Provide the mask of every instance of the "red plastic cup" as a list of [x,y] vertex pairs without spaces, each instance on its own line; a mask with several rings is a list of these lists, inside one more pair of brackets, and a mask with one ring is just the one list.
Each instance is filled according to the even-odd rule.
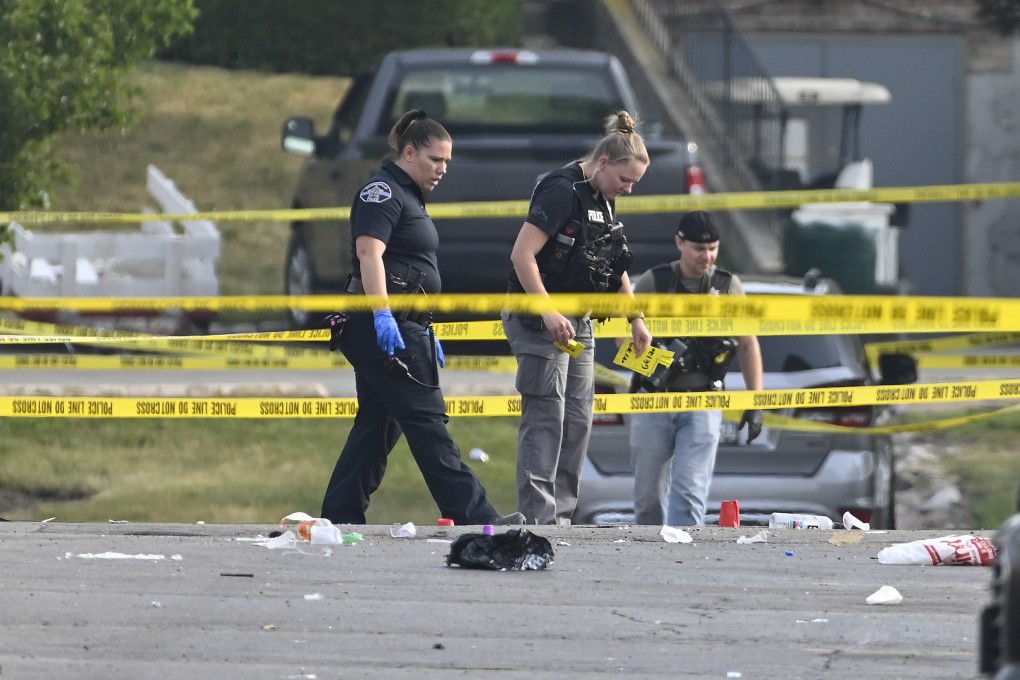
[[437,520],[437,526],[454,526],[454,520],[447,518],[441,518]]
[[735,500],[724,500],[721,504],[719,523],[719,527],[731,527],[735,528],[740,526],[740,520],[739,501]]

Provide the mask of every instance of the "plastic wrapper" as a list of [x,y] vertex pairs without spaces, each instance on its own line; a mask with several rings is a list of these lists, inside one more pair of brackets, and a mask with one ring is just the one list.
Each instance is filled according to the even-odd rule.
[[899,604],[903,601],[903,597],[895,587],[884,585],[876,591],[866,598],[866,604],[871,605],[894,605]]
[[505,571],[532,570],[544,569],[553,562],[553,549],[548,540],[529,531],[521,529],[513,529],[500,534],[488,535],[480,533],[464,533],[452,542],[447,559],[447,566],[459,566],[465,568]]
[[930,539],[924,539],[893,545],[882,549],[877,556],[880,563],[897,565],[950,566],[972,565],[977,566],[987,566],[993,564],[998,555],[998,549],[990,538],[966,535],[953,535]]

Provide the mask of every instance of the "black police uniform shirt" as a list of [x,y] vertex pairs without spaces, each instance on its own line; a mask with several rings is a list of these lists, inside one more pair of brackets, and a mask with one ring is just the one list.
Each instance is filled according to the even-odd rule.
[[[574,185],[587,182],[579,162],[573,162],[562,170],[567,177],[558,176],[539,182],[534,191],[531,199],[527,221],[541,229],[551,236],[555,236],[568,221],[579,218],[575,213],[577,202],[574,192]],[[588,184],[577,186],[578,191],[595,191]],[[609,207],[613,208],[613,202],[608,200]]]
[[351,209],[352,253],[352,269],[356,277],[361,277],[361,264],[357,257],[355,242],[359,236],[371,236],[387,245],[382,257],[386,270],[394,275],[405,276],[408,265],[425,273],[422,285],[426,292],[437,293],[441,291],[441,282],[436,255],[439,243],[437,230],[425,208],[425,200],[420,188],[409,175],[392,161],[387,161],[373,177],[358,192]]
[[[559,289],[557,282],[546,278],[545,263],[549,256],[549,251],[555,247],[555,236],[571,221],[586,223],[585,216],[576,213],[584,208],[577,193],[587,191],[594,197],[588,203],[593,205],[593,211],[599,213],[595,218],[595,223],[604,224],[612,217],[616,202],[601,197],[595,198],[595,189],[588,184],[579,161],[575,161],[539,181],[532,194],[527,221],[548,234],[550,239],[535,257],[548,290]],[[512,268],[509,275],[509,292],[524,292],[516,271]]]

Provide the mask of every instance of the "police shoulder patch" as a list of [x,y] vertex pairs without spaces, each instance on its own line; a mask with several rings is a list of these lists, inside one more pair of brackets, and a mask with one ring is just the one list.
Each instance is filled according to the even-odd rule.
[[392,197],[393,193],[389,186],[384,182],[373,182],[363,188],[360,194],[360,199],[364,202],[369,202],[380,203],[388,200]]

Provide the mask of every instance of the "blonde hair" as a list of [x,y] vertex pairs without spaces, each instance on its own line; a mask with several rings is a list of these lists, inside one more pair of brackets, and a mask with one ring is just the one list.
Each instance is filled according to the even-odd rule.
[[604,118],[604,127],[605,135],[594,147],[583,160],[591,161],[605,156],[612,163],[631,160],[635,160],[647,164],[651,162],[642,136],[637,132],[638,124],[628,111],[621,110]]

